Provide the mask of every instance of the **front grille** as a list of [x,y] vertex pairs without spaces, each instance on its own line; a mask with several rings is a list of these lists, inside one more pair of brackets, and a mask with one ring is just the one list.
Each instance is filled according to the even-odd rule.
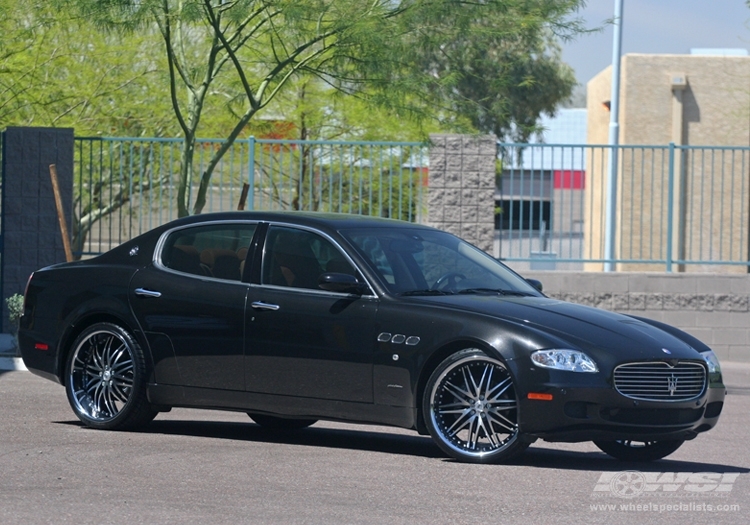
[[668,401],[672,402],[689,400],[699,397],[704,391],[706,387],[706,370],[704,366],[695,362],[680,362],[675,365],[665,362],[641,362],[623,364],[614,369],[614,383],[616,390],[624,396],[632,399],[654,401]]

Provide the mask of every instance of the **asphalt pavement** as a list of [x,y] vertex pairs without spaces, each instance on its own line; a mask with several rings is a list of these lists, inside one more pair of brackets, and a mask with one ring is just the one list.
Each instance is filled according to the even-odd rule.
[[718,427],[687,443],[669,458],[652,463],[624,463],[608,458],[592,444],[553,444],[538,442],[509,465],[467,465],[445,458],[431,440],[408,430],[322,422],[300,432],[272,433],[255,426],[243,413],[180,409],[161,415],[143,432],[106,432],[83,428],[70,410],[63,387],[23,371],[0,372],[0,524],[353,524],[557,524],[605,523],[609,524],[678,523],[746,524],[750,519],[750,454],[747,438],[750,409],[750,364],[723,363],[729,395]]

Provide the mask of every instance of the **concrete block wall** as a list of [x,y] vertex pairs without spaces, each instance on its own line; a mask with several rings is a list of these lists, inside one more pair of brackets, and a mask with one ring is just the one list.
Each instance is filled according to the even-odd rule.
[[609,273],[544,271],[525,271],[523,277],[541,280],[546,295],[563,300],[657,320],[677,327],[700,339],[713,349],[722,360],[731,361],[750,362],[750,274],[739,275],[727,274],[670,274],[618,272]]
[[56,208],[49,170],[50,164],[55,164],[67,220],[69,225],[72,210],[74,134],[71,128],[32,128],[12,127],[2,133],[3,144],[2,171],[3,178],[2,195],[2,259],[0,279],[3,314],[2,331],[9,331],[5,298],[17,293],[23,293],[29,274],[42,267],[65,261],[65,254],[59,227]]
[[495,136],[440,135],[431,135],[430,161],[428,185],[428,224],[459,236],[489,253],[493,253],[494,231],[495,164],[497,156],[497,142]]

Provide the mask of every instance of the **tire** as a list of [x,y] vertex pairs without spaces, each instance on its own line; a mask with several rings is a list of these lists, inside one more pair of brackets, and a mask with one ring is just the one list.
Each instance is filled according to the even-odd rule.
[[110,430],[132,430],[143,426],[153,420],[157,413],[148,402],[146,396],[147,364],[141,347],[129,332],[120,326],[109,322],[101,322],[86,328],[75,340],[67,361],[65,383],[68,400],[75,414],[87,427]]
[[317,420],[311,419],[287,419],[273,416],[249,413],[248,414],[253,421],[264,428],[275,430],[297,430],[309,427],[310,426],[317,422]]
[[627,440],[620,441],[594,441],[594,444],[601,450],[607,454],[621,461],[638,462],[646,462],[661,459],[675,452],[684,442],[684,440],[671,440],[642,442]]
[[518,402],[512,377],[504,363],[477,349],[466,349],[449,356],[432,373],[426,385],[423,398],[423,412],[426,425],[433,440],[448,455],[462,462],[479,463],[497,463],[507,461],[524,451],[530,445],[521,439],[518,427]]

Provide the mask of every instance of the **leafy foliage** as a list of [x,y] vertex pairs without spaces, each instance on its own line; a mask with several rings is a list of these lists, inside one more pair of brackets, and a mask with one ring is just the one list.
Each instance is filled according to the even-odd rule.
[[471,129],[493,134],[502,139],[526,141],[537,128],[536,123],[542,113],[553,114],[559,104],[569,98],[576,83],[572,69],[562,62],[558,40],[570,38],[584,31],[581,20],[569,16],[583,4],[581,0],[492,0],[478,3],[447,3],[444,13],[435,13],[421,24],[429,24],[429,29],[412,32],[407,39],[413,42],[408,51],[408,58],[422,75],[421,81],[428,95],[426,101],[440,109],[444,124],[454,128],[463,128],[461,118],[469,121]]
[[20,351],[17,339],[20,319],[24,311],[24,296],[21,294],[14,294],[14,295],[7,297],[5,301],[8,312],[8,316],[16,349],[16,356],[20,358]]
[[[3,127],[11,125],[31,125],[61,127],[74,127],[79,135],[168,135],[176,132],[169,105],[164,103],[160,91],[153,87],[161,85],[163,57],[155,51],[153,44],[158,43],[153,34],[134,35],[126,41],[111,35],[100,33],[85,19],[74,17],[69,10],[58,10],[46,2],[19,3],[0,0],[0,30],[11,38],[2,38],[0,57],[0,123]],[[138,53],[138,60],[133,60],[133,49],[144,50]]]
[[[282,123],[289,138],[382,140],[426,137],[430,131],[445,130],[491,132],[499,136],[523,139],[533,132],[540,112],[550,113],[570,93],[574,80],[569,68],[561,63],[555,41],[581,32],[580,22],[570,17],[584,0],[483,0],[477,3],[452,0],[107,0],[56,0],[17,4],[0,0],[0,27],[7,36],[0,44],[0,124],[74,126],[78,135],[184,136],[177,195],[179,216],[203,211],[212,174],[237,138],[278,132]],[[198,172],[195,161],[197,134],[224,137]],[[95,195],[85,207],[91,222],[102,216]],[[297,187],[304,187],[304,171],[297,175]],[[198,191],[189,190],[198,179]]]

